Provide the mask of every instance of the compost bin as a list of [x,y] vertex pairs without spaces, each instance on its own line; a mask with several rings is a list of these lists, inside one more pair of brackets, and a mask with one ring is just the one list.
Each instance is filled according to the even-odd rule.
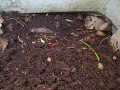
[[118,50],[120,49],[120,20],[119,16],[120,12],[119,0],[35,0],[0,0],[0,90],[120,90],[120,54]]

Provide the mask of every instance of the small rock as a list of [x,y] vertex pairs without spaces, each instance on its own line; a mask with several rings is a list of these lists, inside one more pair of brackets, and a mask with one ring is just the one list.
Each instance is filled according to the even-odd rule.
[[117,60],[117,57],[115,56],[113,56],[113,60]]
[[76,71],[76,67],[72,67],[71,70],[72,74],[73,73]]
[[103,70],[104,68],[103,64],[102,63],[98,63],[98,69]]
[[48,57],[47,60],[48,62],[52,62],[52,61],[51,57]]

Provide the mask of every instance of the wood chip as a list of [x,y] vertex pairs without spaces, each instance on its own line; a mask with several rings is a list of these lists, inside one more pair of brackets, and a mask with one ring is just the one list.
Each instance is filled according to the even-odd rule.
[[1,50],[2,54],[6,48],[8,44],[8,40],[4,38],[0,38],[0,45],[2,48],[2,52]]

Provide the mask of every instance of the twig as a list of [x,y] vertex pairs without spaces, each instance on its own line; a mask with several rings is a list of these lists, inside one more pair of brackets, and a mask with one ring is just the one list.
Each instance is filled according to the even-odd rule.
[[105,37],[105,38],[101,40],[100,45],[103,44],[101,43],[110,37],[111,36],[109,36]]
[[20,36],[18,36],[18,39],[22,44],[24,41],[20,39]]
[[22,27],[25,27],[23,23],[22,23],[16,19],[15,18],[12,18],[8,19],[5,20],[14,20],[18,23],[22,25]]
[[81,43],[85,45],[89,48],[91,48],[94,53],[96,57],[97,61],[100,61],[100,58],[96,51],[87,43],[82,40],[79,40]]

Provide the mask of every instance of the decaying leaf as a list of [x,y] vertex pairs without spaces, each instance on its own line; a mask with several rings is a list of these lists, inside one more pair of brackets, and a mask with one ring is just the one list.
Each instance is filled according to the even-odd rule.
[[0,46],[2,49],[1,53],[2,51],[3,53],[6,48],[8,44],[8,40],[4,38],[0,38]]
[[84,18],[80,15],[76,16],[78,17],[74,17],[75,20],[82,20]]
[[113,50],[117,51],[115,50],[120,50],[120,29],[119,29],[110,37],[109,42],[113,49]]
[[52,33],[54,32],[49,29],[45,28],[35,28],[30,30],[30,31],[34,33]]
[[106,22],[100,18],[96,16],[87,16],[85,20],[85,25],[87,29],[94,29],[102,31],[108,31],[109,29],[108,30],[109,24],[109,22]]
[[[117,39],[111,38],[110,37],[109,42],[112,47],[114,51],[115,49],[115,51],[118,50],[118,43]],[[120,48],[119,47],[119,49],[120,49]]]
[[108,23],[102,23],[104,24],[100,25],[99,30],[102,31],[107,30],[107,29],[109,25]]
[[1,29],[2,25],[0,22],[0,27]]
[[0,14],[0,24],[3,23],[4,20]]
[[105,33],[101,31],[97,31],[96,34],[96,35],[101,36],[106,36],[106,34]]
[[0,35],[4,33],[3,32],[1,28],[0,29]]
[[94,29],[94,24],[93,26],[94,22],[90,16],[87,16],[85,20],[85,25],[86,29]]

